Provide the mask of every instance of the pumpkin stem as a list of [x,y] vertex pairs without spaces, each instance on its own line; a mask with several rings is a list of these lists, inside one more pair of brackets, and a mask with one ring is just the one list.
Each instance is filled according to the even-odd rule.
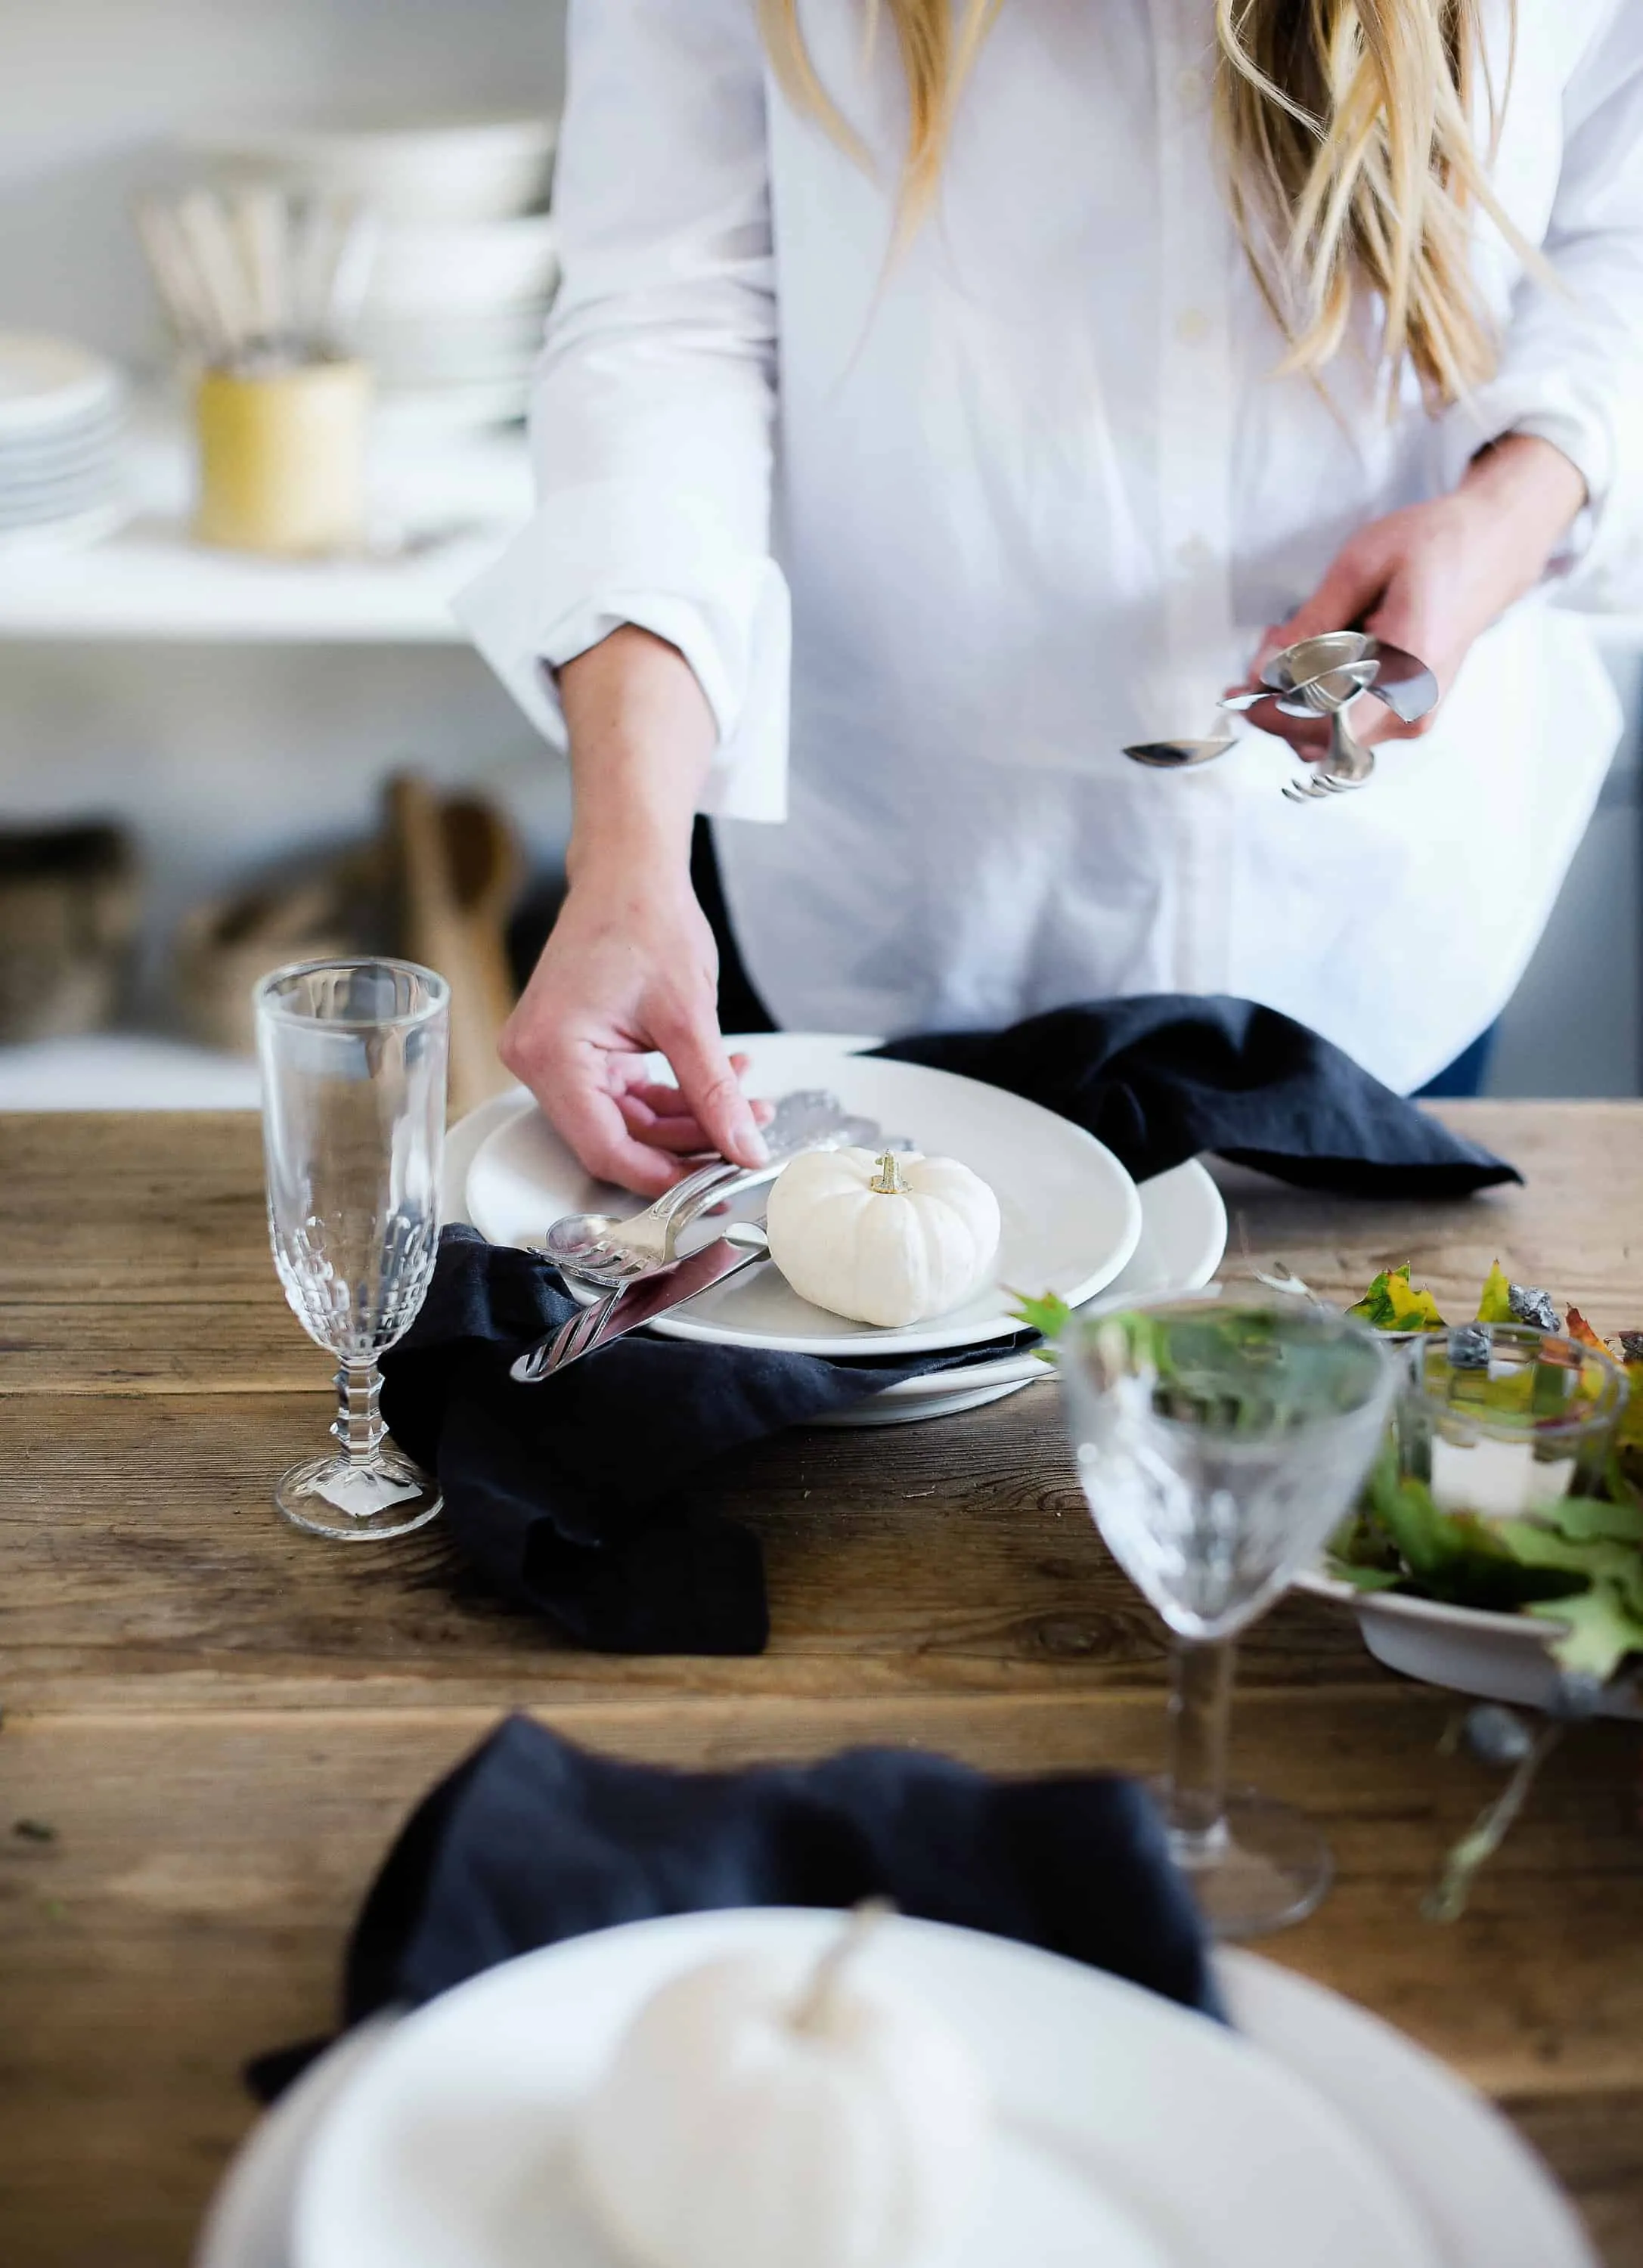
[[909,1193],[909,1185],[902,1175],[895,1152],[887,1151],[877,1160],[878,1172],[868,1186],[873,1192],[883,1194],[904,1195]]
[[893,1899],[879,1896],[861,1900],[851,1909],[844,1930],[820,1958],[789,2018],[792,2029],[813,2034],[825,2028],[841,1975],[873,1932],[895,1908]]

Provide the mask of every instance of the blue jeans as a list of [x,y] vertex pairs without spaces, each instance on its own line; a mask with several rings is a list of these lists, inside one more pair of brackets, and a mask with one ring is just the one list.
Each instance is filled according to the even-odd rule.
[[1481,1094],[1500,1027],[1498,1023],[1486,1029],[1474,1042],[1418,1093],[1420,1097],[1433,1099],[1475,1098]]

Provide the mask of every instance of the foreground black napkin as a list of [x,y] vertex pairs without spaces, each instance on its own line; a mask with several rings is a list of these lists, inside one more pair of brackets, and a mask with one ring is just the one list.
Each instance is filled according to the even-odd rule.
[[350,2025],[390,2003],[421,2003],[498,1962],[581,1933],[655,1916],[744,1906],[848,1906],[868,1896],[889,1896],[903,1912],[1020,1940],[1109,1970],[1192,2007],[1218,2009],[1202,1929],[1150,1800],[1135,1782],[1107,1773],[1019,1780],[992,1779],[950,1759],[900,1751],[854,1750],[806,1767],[762,1767],[737,1772],[683,1772],[621,1763],[581,1751],[526,1717],[512,1717],[427,1796],[402,1832],[366,1899],[347,1953],[343,2017]]
[[631,1335],[534,1387],[519,1387],[507,1374],[515,1354],[574,1312],[553,1270],[519,1249],[490,1247],[471,1228],[446,1230],[430,1294],[410,1334],[384,1359],[383,1413],[400,1446],[441,1480],[449,1535],[490,1585],[514,1603],[548,1614],[573,1638],[593,1648],[631,1653],[757,1653],[768,1639],[768,1616],[759,1544],[744,1528],[682,1501],[682,1486],[711,1460],[742,1444],[857,1403],[897,1381],[978,1359],[975,1351],[893,1363],[844,1362]]
[[1021,1095],[1079,1124],[1111,1148],[1138,1181],[1207,1152],[1302,1186],[1368,1197],[1456,1197],[1521,1178],[1511,1166],[1448,1130],[1413,1103],[1386,1087],[1332,1043],[1286,1016],[1248,1001],[1220,996],[1156,995],[1055,1009],[1003,1030],[920,1035],[891,1042],[879,1054],[965,1075]]
[[[1200,1922],[1148,1795],[1131,1779],[1100,1773],[1020,1780],[992,1779],[950,1759],[902,1751],[852,1750],[813,1765],[708,1774],[644,1767],[592,1756],[520,1715],[508,1719],[424,1800],[401,1832],[367,1896],[346,1954],[343,2018],[348,2027],[389,2006],[419,2005],[498,1962],[561,1940],[622,1923],[692,1911],[759,1906],[847,1907],[867,1896],[888,1896],[903,1912],[1020,1940],[1106,1970],[1210,2015],[1223,2015]],[[257,2058],[247,2079],[263,2101],[277,2095],[328,2043],[316,2040]]]

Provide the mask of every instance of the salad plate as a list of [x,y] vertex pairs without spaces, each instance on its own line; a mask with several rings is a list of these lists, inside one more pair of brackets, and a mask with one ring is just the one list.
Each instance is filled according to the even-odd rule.
[[[1570,1676],[1580,1676],[1602,1715],[1643,1719],[1643,1369],[1635,1335],[1605,1344],[1574,1307],[1563,1308],[1545,1290],[1513,1285],[1498,1259],[1482,1287],[1475,1316],[1442,1318],[1431,1291],[1411,1281],[1408,1264],[1381,1271],[1351,1312],[1406,1343],[1429,1382],[1433,1349],[1445,1381],[1434,1400],[1415,1392],[1354,1515],[1296,1587],[1353,1609],[1368,1651],[1395,1671],[1475,1697],[1558,1712],[1570,1706]],[[1561,1385],[1549,1403],[1523,1397],[1530,1390]],[[1536,1349],[1532,1371],[1519,1351]]]
[[[728,1039],[727,1045],[751,1058],[746,1085],[755,1095],[822,1088],[925,1153],[957,1157],[992,1187],[1003,1214],[999,1250],[986,1281],[961,1307],[904,1329],[880,1329],[821,1310],[799,1297],[773,1266],[748,1270],[656,1322],[658,1332],[684,1339],[832,1357],[897,1358],[980,1345],[1016,1332],[1015,1289],[1055,1292],[1076,1307],[1104,1290],[1134,1255],[1143,1223],[1135,1182],[1109,1150],[1072,1123],[996,1087],[926,1067],[864,1056],[858,1037],[781,1034]],[[466,1206],[474,1224],[495,1244],[530,1245],[563,1213],[638,1209],[638,1201],[592,1181],[541,1114],[533,1110],[498,1127],[481,1145],[467,1177]],[[730,1210],[744,1218],[762,1219],[769,1189],[748,1190]]]
[[[993,2095],[997,2142],[991,2171],[954,2268],[990,2268],[1011,2257],[1057,2268],[1443,2268],[1432,2230],[1381,2159],[1318,2094],[1228,2029],[1104,1973],[1006,1940],[897,1917],[884,1923],[857,1960],[860,1989],[879,1979],[946,2017],[976,2049]],[[310,2148],[295,2184],[294,2268],[619,2268],[579,2200],[572,2140],[577,2116],[630,2017],[658,1987],[686,1969],[731,1952],[757,1951],[792,1965],[797,1978],[838,1938],[838,1914],[768,1909],[686,1915],[595,1932],[493,1969],[403,2020],[339,2095]]]
[[[1297,1577],[1295,1589],[1352,1609],[1367,1650],[1386,1667],[1412,1678],[1480,1698],[1549,1711],[1559,1699],[1560,1674],[1551,1649],[1561,1632],[1557,1623],[1387,1591],[1367,1594],[1320,1567]],[[1597,1713],[1612,1718],[1643,1720],[1643,1695],[1637,1675],[1625,1672],[1605,1686]]]

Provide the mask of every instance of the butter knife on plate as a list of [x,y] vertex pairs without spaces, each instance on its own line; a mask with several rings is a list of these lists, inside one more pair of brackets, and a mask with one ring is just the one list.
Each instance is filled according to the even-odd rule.
[[672,1266],[656,1270],[623,1286],[615,1300],[582,1309],[551,1336],[527,1350],[511,1366],[510,1374],[516,1383],[535,1383],[602,1346],[768,1257],[769,1245],[762,1226],[738,1221],[728,1226],[724,1234]]

